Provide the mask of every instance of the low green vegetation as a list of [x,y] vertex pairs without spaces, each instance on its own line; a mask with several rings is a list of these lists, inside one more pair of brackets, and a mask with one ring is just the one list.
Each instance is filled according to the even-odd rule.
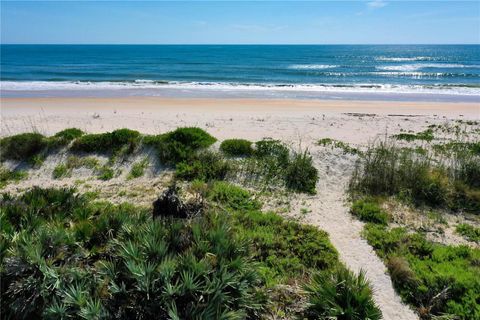
[[220,146],[220,150],[225,154],[229,156],[235,157],[250,156],[252,155],[254,151],[252,147],[252,142],[247,140],[241,139],[227,139],[222,142]]
[[177,178],[185,180],[201,180],[205,181],[218,180],[224,180],[232,170],[234,164],[229,160],[224,158],[220,153],[206,150],[191,155],[189,160],[177,163],[175,173]]
[[[166,318],[177,319],[228,319],[261,318],[272,303],[283,303],[268,300],[268,292],[278,284],[297,282],[307,285],[312,274],[328,273],[330,277],[339,283],[345,278],[345,271],[338,261],[338,255],[330,243],[327,234],[313,227],[286,220],[275,214],[258,211],[260,205],[247,191],[224,182],[205,183],[197,181],[191,185],[194,190],[201,191],[209,203],[201,213],[187,219],[170,217],[153,216],[151,209],[138,208],[128,204],[116,205],[93,201],[85,195],[77,195],[73,189],[33,189],[15,197],[4,193],[0,199],[0,263],[2,316],[9,319],[28,318],[60,318],[95,317],[126,319]],[[371,291],[362,287],[363,280],[346,282],[340,289],[334,304],[344,308],[351,303],[351,315],[360,314],[371,307],[352,303],[360,299],[371,301]],[[321,292],[315,290],[308,293],[312,301],[320,299]],[[339,314],[335,309],[322,313],[330,318]],[[344,319],[357,319],[349,315]]]
[[374,199],[368,198],[364,198],[366,199],[361,199],[353,202],[351,209],[351,213],[356,216],[361,220],[365,222],[370,222],[385,225],[388,223],[388,215],[386,211],[381,208],[378,202]]
[[10,170],[6,168],[2,167],[0,167],[0,188],[2,188],[6,186],[9,182],[14,181],[19,181],[27,178],[28,174],[27,172],[19,170]]
[[430,128],[421,132],[415,133],[417,134],[409,133],[402,133],[392,136],[398,140],[413,141],[417,140],[421,140],[430,142],[434,139],[433,130]]
[[478,302],[480,291],[480,264],[480,250],[470,248],[466,246],[449,246],[433,243],[425,239],[424,235],[420,233],[410,233],[402,228],[395,228],[390,230],[383,226],[376,224],[366,225],[364,234],[369,243],[385,261],[395,287],[405,301],[415,306],[422,319],[431,319],[435,316],[441,316],[462,319],[478,319],[480,315],[480,306]]
[[340,319],[363,320],[368,319],[377,320],[382,318],[382,314],[372,298],[372,291],[363,271],[356,275],[352,272],[344,268],[340,268],[337,272],[318,274],[314,276],[312,282],[305,288],[309,295],[309,305],[306,312],[306,319]]
[[456,227],[456,232],[464,237],[468,240],[474,242],[480,243],[480,228],[470,225],[471,224],[461,223],[463,224],[458,224]]
[[362,152],[359,149],[352,147],[348,144],[342,141],[337,140],[329,138],[323,138],[318,141],[317,144],[325,147],[326,146],[332,146],[333,148],[337,148],[343,150],[344,154],[358,154]]
[[148,158],[144,158],[144,159],[140,161],[133,164],[129,173],[127,177],[127,179],[132,179],[140,177],[144,175],[144,172],[145,170],[148,166],[149,162]]
[[242,188],[232,184],[222,181],[215,181],[212,185],[208,191],[207,197],[213,201],[217,203],[228,207],[228,209],[245,211],[246,210],[253,210],[260,209],[261,205],[258,201],[254,200],[249,192]]
[[152,219],[151,213],[129,205],[91,204],[83,197],[74,195],[71,190],[50,190],[34,189],[18,199],[2,203],[2,240],[1,263],[2,291],[2,318],[66,318],[79,316],[128,319],[164,318],[183,319],[198,317],[205,319],[217,319],[225,315],[235,318],[243,318],[257,313],[265,299],[259,292],[260,278],[254,264],[249,257],[249,250],[244,240],[233,233],[225,219],[215,214],[208,214],[189,221],[165,219]]

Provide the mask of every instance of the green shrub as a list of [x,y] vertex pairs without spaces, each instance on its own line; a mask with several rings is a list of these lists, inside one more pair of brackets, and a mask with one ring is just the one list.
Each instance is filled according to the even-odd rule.
[[456,232],[461,235],[463,236],[470,241],[480,243],[480,228],[464,223],[456,225]]
[[315,193],[316,184],[318,180],[318,171],[313,165],[312,157],[306,152],[294,154],[293,158],[287,167],[286,172],[285,179],[287,188],[300,192]]
[[216,139],[200,128],[192,127],[187,127],[183,128],[179,128],[160,136],[152,137],[145,139],[146,143],[155,146],[159,153],[160,160],[168,164],[176,164],[180,162],[185,161],[193,157],[198,150],[206,148],[215,143]]
[[382,315],[380,310],[376,305],[373,298],[373,292],[363,270],[357,275],[345,268],[340,267],[334,273],[324,273],[316,274],[310,284],[306,286],[306,289],[309,300],[309,305],[305,313],[307,319],[343,319],[348,320],[381,319]]
[[263,140],[256,142],[255,155],[258,158],[272,162],[272,165],[275,165],[280,168],[286,168],[289,163],[289,150],[284,144],[277,140],[267,139],[263,139]]
[[46,148],[47,144],[46,140],[44,136],[38,133],[23,133],[20,134],[3,138],[0,141],[0,157],[2,161],[6,159],[19,160],[28,160],[34,156],[38,154]]
[[214,182],[211,188],[208,193],[208,197],[213,200],[225,206],[234,210],[253,210],[258,209],[261,207],[260,203],[252,198],[249,192],[239,187],[226,182],[218,181]]
[[189,161],[181,162],[177,164],[175,174],[177,178],[188,180],[201,180],[205,181],[216,180],[223,180],[232,169],[231,163],[223,158],[220,154],[208,151],[204,151],[194,155]]
[[48,144],[49,148],[56,148],[61,147],[67,145],[72,141],[77,138],[83,135],[85,133],[81,130],[76,128],[68,128],[58,132],[53,136],[48,138]]
[[405,301],[417,307],[422,319],[429,319],[433,316],[448,315],[462,319],[477,319],[480,315],[480,308],[477,302],[480,285],[479,270],[480,250],[470,248],[466,246],[448,246],[429,242],[424,235],[417,233],[410,233],[402,228],[395,228],[391,230],[379,225],[367,225],[364,231],[364,235],[380,256],[385,259],[395,287]]
[[247,140],[241,139],[227,139],[222,142],[220,146],[220,150],[224,153],[229,156],[237,157],[246,156],[251,156],[253,153],[252,142]]
[[68,128],[58,132],[53,136],[59,138],[60,138],[66,141],[70,141],[69,142],[83,135],[84,133],[83,131],[77,128]]
[[363,199],[353,202],[351,209],[351,213],[358,217],[361,221],[376,223],[386,225],[388,222],[388,214],[384,210],[380,208],[379,204],[377,202],[370,199]]
[[128,129],[119,129],[114,131],[100,134],[88,134],[80,136],[76,139],[71,147],[73,151],[106,153],[118,151],[119,149],[126,148],[131,152],[138,144],[140,140],[140,132]]
[[64,164],[58,164],[54,169],[52,174],[54,179],[58,179],[69,176],[71,173],[70,169]]
[[28,174],[27,172],[18,170],[10,170],[6,168],[2,167],[0,167],[0,188],[2,188],[6,185],[11,181],[19,181],[27,178]]

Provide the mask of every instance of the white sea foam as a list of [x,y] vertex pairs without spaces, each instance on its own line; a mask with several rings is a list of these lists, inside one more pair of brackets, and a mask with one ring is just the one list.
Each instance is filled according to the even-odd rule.
[[338,67],[338,65],[333,65],[313,64],[294,64],[296,65],[291,65],[288,67],[289,69],[304,70],[315,70],[332,69]]
[[71,91],[81,92],[82,91],[93,91],[98,92],[114,90],[140,90],[146,94],[159,92],[166,89],[195,90],[201,90],[210,92],[214,95],[215,91],[220,92],[230,91],[235,92],[260,91],[283,92],[339,92],[360,93],[364,92],[371,93],[407,93],[440,94],[459,95],[480,96],[480,87],[445,85],[429,86],[417,85],[369,84],[371,83],[359,84],[254,84],[204,82],[174,82],[142,80],[127,82],[73,82],[61,81],[57,82],[49,81],[0,81],[0,87],[2,92],[35,92],[44,91],[48,92]]
[[376,68],[377,70],[396,71],[415,71],[423,69],[432,68],[440,68],[444,69],[457,68],[479,68],[480,66],[476,65],[451,64],[440,64],[442,63],[436,64],[421,63],[419,64],[411,64],[397,65],[381,66],[377,66]]
[[375,60],[380,61],[392,61],[396,62],[411,61],[433,61],[438,59],[438,58],[422,56],[412,57],[386,57],[382,56],[380,57],[376,57]]

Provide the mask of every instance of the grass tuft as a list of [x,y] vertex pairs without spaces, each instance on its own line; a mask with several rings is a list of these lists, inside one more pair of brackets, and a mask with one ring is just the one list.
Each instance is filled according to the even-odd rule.
[[372,290],[363,270],[357,275],[345,268],[340,267],[332,273],[322,273],[315,275],[311,283],[306,288],[307,293],[309,300],[309,305],[306,312],[306,319],[339,319],[360,320],[369,319],[374,320],[381,319],[382,315],[380,310],[376,305],[372,297]]

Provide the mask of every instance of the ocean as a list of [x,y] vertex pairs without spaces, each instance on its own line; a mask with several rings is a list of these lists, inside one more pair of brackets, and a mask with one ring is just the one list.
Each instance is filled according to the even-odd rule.
[[218,97],[325,99],[348,99],[454,101],[480,102],[480,45],[0,45],[1,56],[0,83],[2,97],[89,97],[140,96],[195,97],[201,98]]

